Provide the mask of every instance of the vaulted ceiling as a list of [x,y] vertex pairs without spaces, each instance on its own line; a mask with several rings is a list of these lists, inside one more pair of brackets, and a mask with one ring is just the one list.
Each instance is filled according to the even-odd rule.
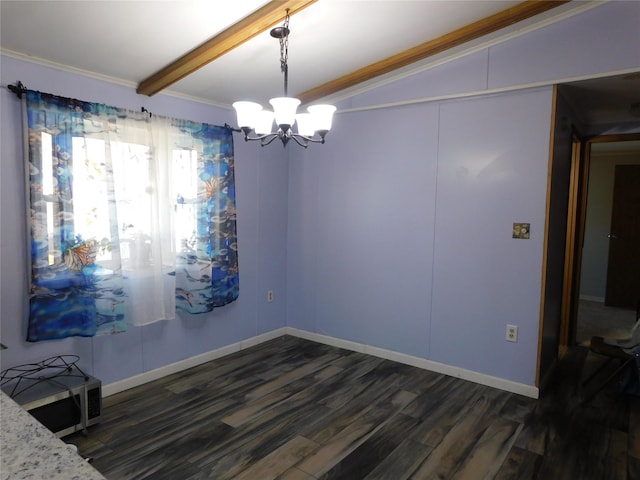
[[[573,14],[590,6],[593,2],[481,0],[286,0],[247,0],[232,2],[227,0],[31,1],[1,0],[0,5],[0,46],[5,54],[107,79],[135,87],[139,93],[149,95],[164,92],[225,106],[241,98],[265,103],[270,97],[282,95],[283,79],[280,70],[280,44],[268,34],[271,28],[282,24],[286,9],[290,8],[289,67],[289,93],[307,102],[320,99],[334,101],[367,88],[372,84],[392,80],[476,48],[498,42]],[[599,84],[593,82],[588,86],[593,95]],[[583,98],[579,103],[584,108],[588,101]],[[622,87],[632,87],[627,81]]]

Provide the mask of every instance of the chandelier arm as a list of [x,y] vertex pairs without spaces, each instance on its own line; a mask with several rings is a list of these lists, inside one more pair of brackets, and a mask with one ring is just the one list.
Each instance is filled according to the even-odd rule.
[[[249,136],[249,134],[245,133],[245,141],[261,141],[261,142],[270,137],[276,137],[279,135],[276,133],[271,133],[257,136],[253,137]],[[273,139],[269,138],[269,144]]]
[[[266,146],[272,143],[276,138],[280,138],[285,145],[289,139],[293,139],[297,144],[307,149],[309,143],[317,143],[324,144],[325,140],[324,135],[320,138],[311,137],[291,132],[288,136],[280,130],[278,132],[274,132],[267,134],[251,137],[249,133],[245,133],[244,138],[245,141],[260,141],[262,146]],[[236,131],[241,131],[238,129],[233,129]]]
[[279,133],[270,133],[272,134],[264,135],[262,138],[261,142],[261,146],[266,146],[270,144],[277,138],[281,138],[281,134],[280,136]]
[[305,149],[307,145],[308,147],[308,143],[318,143],[323,144],[325,143],[324,138],[320,138],[310,137],[298,134],[294,134],[292,135],[294,139],[298,144],[302,144],[298,140],[298,138],[303,139],[303,143],[305,143]]
[[[309,147],[308,146],[309,140],[307,137],[301,135],[295,134],[294,133],[291,137],[297,144],[305,148]],[[300,142],[300,138],[304,140]]]

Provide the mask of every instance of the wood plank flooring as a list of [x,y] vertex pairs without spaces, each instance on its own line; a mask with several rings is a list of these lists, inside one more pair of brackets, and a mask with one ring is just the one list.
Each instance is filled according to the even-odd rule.
[[584,406],[578,405],[582,393],[580,382],[601,360],[579,346],[560,362],[546,394],[536,400],[398,363],[285,335],[260,345],[104,399],[102,423],[90,428],[87,436],[77,433],[63,439],[78,446],[82,455],[94,458],[93,465],[110,480],[141,479],[195,480],[199,479],[298,480],[329,479],[419,479],[544,479],[640,479],[640,398],[606,389]]

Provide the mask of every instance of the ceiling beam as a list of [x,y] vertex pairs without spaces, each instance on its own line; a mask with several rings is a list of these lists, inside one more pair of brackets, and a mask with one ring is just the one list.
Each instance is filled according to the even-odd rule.
[[286,10],[289,9],[289,15],[292,15],[316,2],[318,0],[273,0],[262,7],[181,57],[141,82],[136,89],[137,93],[151,96],[157,93],[239,46],[254,37],[273,26],[285,18]]
[[354,86],[458,46],[557,7],[568,2],[570,0],[559,0],[547,1],[529,0],[524,2],[473,23],[435,39],[424,43],[355,71],[307,91],[296,96],[304,103],[308,103]]

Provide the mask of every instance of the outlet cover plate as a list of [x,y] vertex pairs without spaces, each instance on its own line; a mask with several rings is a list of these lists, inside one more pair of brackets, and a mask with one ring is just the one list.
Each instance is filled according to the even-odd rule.
[[517,342],[518,332],[518,327],[514,325],[511,325],[507,324],[506,329],[506,335],[505,339],[508,341],[513,342]]

